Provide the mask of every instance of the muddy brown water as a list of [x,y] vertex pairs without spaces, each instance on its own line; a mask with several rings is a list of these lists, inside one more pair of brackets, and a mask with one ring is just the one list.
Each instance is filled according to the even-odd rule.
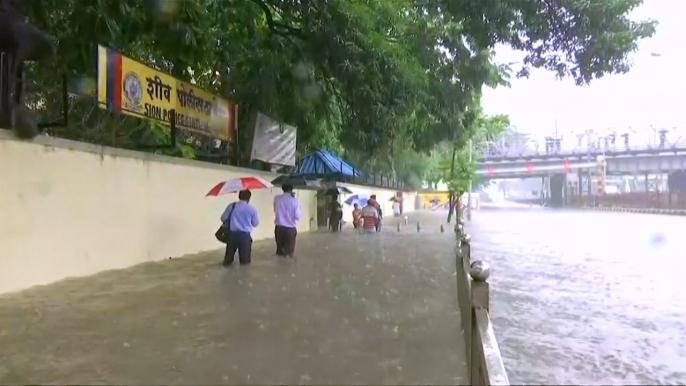
[[[463,338],[459,324],[454,271],[454,233],[439,231],[445,215],[434,213],[414,214],[410,225],[397,232],[396,219],[389,218],[383,232],[371,235],[357,233],[348,228],[341,233],[299,234],[296,260],[277,259],[272,240],[255,242],[252,266],[221,268],[222,251],[218,251],[142,265],[83,278],[75,278],[0,297],[0,384],[403,384],[465,384],[467,380]],[[422,222],[422,231],[416,232],[416,221]]]

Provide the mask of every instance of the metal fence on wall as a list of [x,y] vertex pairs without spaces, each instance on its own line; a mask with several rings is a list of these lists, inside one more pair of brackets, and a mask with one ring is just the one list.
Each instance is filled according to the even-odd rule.
[[[24,103],[33,113],[43,134],[50,136],[111,147],[150,152],[172,156],[197,159],[201,161],[222,164],[232,164],[235,159],[235,149],[230,142],[220,140],[182,129],[175,129],[168,124],[123,114],[112,113],[97,101],[94,80],[86,77],[51,76],[53,83],[34,80],[47,78],[37,71],[45,71],[45,66],[28,65],[24,71],[24,87],[21,97]],[[359,175],[337,178],[334,174],[333,179],[363,185],[400,190],[409,188],[405,182],[393,177],[378,174],[358,173]]]
[[[51,136],[112,147],[156,153],[187,158],[192,158],[208,162],[228,164],[232,154],[231,143],[183,129],[174,130],[170,124],[111,112],[98,102],[95,96],[95,81],[87,77],[68,77],[67,75],[46,77],[44,64],[39,65],[28,64],[24,71],[24,85],[21,98],[25,106],[32,111],[43,134]],[[43,80],[54,79],[52,83]]]

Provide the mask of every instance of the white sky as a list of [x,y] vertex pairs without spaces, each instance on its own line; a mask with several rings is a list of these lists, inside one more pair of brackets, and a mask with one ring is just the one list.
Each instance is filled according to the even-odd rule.
[[[583,87],[575,86],[573,79],[556,80],[554,73],[543,70],[532,70],[529,78],[513,79],[511,88],[485,89],[483,101],[484,110],[489,114],[508,114],[512,122],[521,131],[543,136],[554,135],[556,120],[559,134],[565,137],[564,143],[577,142],[573,133],[593,129],[597,132],[612,128],[620,134],[628,131],[629,126],[646,140],[654,135],[649,126],[670,128],[678,127],[668,139],[673,140],[683,135],[686,140],[686,79],[684,75],[686,68],[686,0],[644,0],[644,4],[630,16],[636,20],[650,18],[657,20],[659,24],[653,38],[641,41],[637,52],[631,55],[634,66],[629,73],[624,75],[608,75]],[[525,55],[506,47],[497,47],[496,61],[504,63],[519,61]],[[650,53],[660,53],[661,57],[653,57]]]

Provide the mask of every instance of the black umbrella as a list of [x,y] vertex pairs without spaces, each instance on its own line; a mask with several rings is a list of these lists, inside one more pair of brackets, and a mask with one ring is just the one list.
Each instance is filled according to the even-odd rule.
[[346,187],[331,187],[333,188],[328,188],[325,193],[327,195],[333,195],[348,194],[352,194],[353,192],[349,189]]
[[296,189],[305,190],[323,190],[327,188],[322,184],[321,179],[313,177],[302,175],[297,175],[282,175],[271,181],[272,184],[277,186],[290,185]]

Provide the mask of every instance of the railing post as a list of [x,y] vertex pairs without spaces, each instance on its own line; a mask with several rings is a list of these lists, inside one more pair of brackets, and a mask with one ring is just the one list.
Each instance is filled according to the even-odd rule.
[[488,384],[483,373],[483,364],[480,359],[483,355],[482,339],[479,335],[478,321],[476,315],[476,310],[481,309],[489,310],[489,285],[486,281],[490,275],[490,268],[487,262],[481,261],[473,261],[469,267],[469,273],[472,279],[471,288],[471,297],[470,322],[471,331],[464,334],[470,334],[468,350],[468,360],[470,385],[484,385]]

